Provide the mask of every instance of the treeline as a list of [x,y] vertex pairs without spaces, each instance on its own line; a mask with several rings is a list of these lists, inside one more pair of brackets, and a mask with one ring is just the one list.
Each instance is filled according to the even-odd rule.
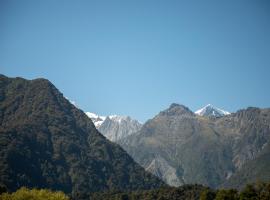
[[201,192],[200,196],[200,200],[270,200],[270,183],[266,183],[258,182],[255,184],[249,184],[244,187],[241,191],[237,191],[236,189],[226,189],[212,190],[208,188],[205,189]]
[[270,183],[266,183],[258,182],[258,183],[246,185],[241,191],[234,189],[224,189],[214,190],[210,188],[199,185],[185,185],[177,188],[171,187],[150,190],[144,191],[122,192],[116,192],[96,193],[91,196],[90,200],[152,200],[270,200]]
[[185,185],[177,188],[171,187],[165,187],[157,189],[147,190],[143,191],[121,192],[120,192],[114,191],[116,192],[94,193],[90,198],[90,200],[143,200],[176,200],[199,199],[201,191],[202,192],[204,188],[204,187],[200,185]]
[[[233,189],[224,189],[214,190],[210,188],[199,185],[186,185],[179,187],[165,187],[157,189],[141,191],[123,192],[118,191],[102,192],[94,193],[88,198],[91,200],[270,200],[270,183],[265,183],[259,182],[255,184],[251,184],[247,185],[240,191]],[[0,200],[72,200],[67,195],[62,192],[57,191],[53,191],[45,189],[28,189],[24,187],[12,193],[3,192],[0,196]]]

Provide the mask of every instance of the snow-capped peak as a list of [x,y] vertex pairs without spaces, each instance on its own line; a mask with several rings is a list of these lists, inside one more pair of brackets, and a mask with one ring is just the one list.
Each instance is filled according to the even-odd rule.
[[220,117],[225,115],[229,115],[230,114],[229,112],[218,108],[210,104],[209,104],[204,107],[196,111],[195,114],[202,116],[209,116]]
[[113,121],[119,123],[126,121],[132,121],[132,119],[128,116],[111,115],[107,116],[101,116],[91,112],[85,112],[87,116],[91,119],[96,127],[97,128],[99,128],[103,123],[106,119],[107,118],[108,118]]
[[105,116],[100,116],[94,113],[89,112],[85,112],[85,113],[93,122],[96,128],[100,127],[102,123],[103,123],[106,118]]
[[135,133],[141,128],[142,124],[128,116],[111,115],[109,116],[100,116],[94,113],[88,112],[86,112],[86,114],[93,122],[96,127],[100,132],[101,133],[110,140],[115,142],[134,133]]

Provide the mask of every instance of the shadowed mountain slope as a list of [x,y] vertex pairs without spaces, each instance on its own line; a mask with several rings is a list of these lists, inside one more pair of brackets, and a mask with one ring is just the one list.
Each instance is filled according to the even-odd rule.
[[97,191],[115,189],[127,190],[155,188],[165,184],[149,173],[145,172],[144,169],[134,162],[132,158],[119,146],[109,141],[97,131],[91,120],[80,110],[74,106],[48,81],[44,79],[37,79],[29,81],[21,78],[7,78],[1,74],[0,82],[0,183],[6,186],[11,192],[22,186],[45,188],[50,188],[54,190],[61,190],[67,193],[71,193],[75,199],[87,199],[90,192]]

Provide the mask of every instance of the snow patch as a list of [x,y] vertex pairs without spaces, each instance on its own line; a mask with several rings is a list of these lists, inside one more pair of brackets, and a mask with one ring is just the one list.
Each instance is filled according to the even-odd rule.
[[100,116],[94,113],[90,112],[85,112],[85,113],[93,122],[96,128],[100,127],[105,120],[107,118],[104,116]]

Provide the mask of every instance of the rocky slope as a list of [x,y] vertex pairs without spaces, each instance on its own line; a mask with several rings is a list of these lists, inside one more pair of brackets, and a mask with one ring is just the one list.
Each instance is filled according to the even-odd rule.
[[269,182],[270,178],[270,145],[268,142],[263,148],[256,158],[248,161],[234,174],[227,180],[226,180],[224,184],[222,184],[222,187],[229,188],[235,188],[242,189],[246,184],[250,184],[258,181],[262,181]]
[[48,81],[44,79],[37,79],[29,81],[21,78],[8,78],[2,75],[0,77],[0,184],[6,186],[11,192],[22,186],[42,188],[49,188],[55,190],[61,190],[72,195],[74,199],[88,199],[89,192],[116,189],[125,190],[154,188],[165,184],[149,173],[145,172],[144,169],[134,162],[132,158],[119,146],[109,141],[97,131],[91,120],[80,110],[74,106]]
[[216,117],[201,116],[194,113],[184,106],[176,104],[172,104],[167,110],[161,112],[152,119],[146,122],[141,129],[138,134],[130,136],[120,141],[123,148],[140,164],[154,174],[158,176],[171,185],[180,185],[186,183],[197,183],[207,185],[213,187],[217,187],[222,184],[234,174],[241,170],[244,165],[251,160],[256,159],[264,147],[269,143],[270,135],[270,109],[266,109],[250,108],[227,115]]
[[111,141],[116,142],[120,141],[119,140],[124,138],[139,131],[142,126],[138,121],[133,119],[128,116],[123,116],[113,115],[106,117],[97,115],[93,113],[87,112],[86,111],[87,116],[91,118],[91,119],[94,123],[97,129],[106,137]]

